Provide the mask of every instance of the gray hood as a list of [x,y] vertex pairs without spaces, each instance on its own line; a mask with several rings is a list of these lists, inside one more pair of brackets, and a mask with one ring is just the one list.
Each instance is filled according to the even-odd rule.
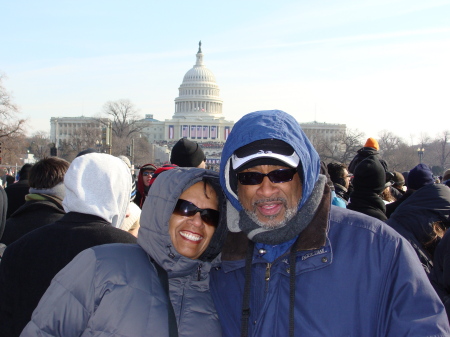
[[115,227],[119,227],[125,217],[127,208],[129,204],[131,189],[131,178],[129,170],[125,163],[120,159],[107,154],[97,153],[89,153],[74,159],[64,177],[64,184],[66,189],[66,193],[62,204],[66,212],[76,212],[98,216],[109,222]]
[[[138,239],[138,244],[163,268],[168,272],[169,278],[185,276],[193,272],[199,265],[211,261],[219,254],[226,234],[226,220],[224,208],[225,204],[224,197],[219,184],[219,177],[217,172],[196,168],[176,168],[161,173],[155,181],[150,189],[142,209]],[[219,225],[214,234],[208,247],[199,259],[194,260],[181,255],[173,248],[171,239],[169,233],[169,221],[179,196],[187,189],[194,184],[205,179],[210,181],[219,198],[219,210],[221,215]]]

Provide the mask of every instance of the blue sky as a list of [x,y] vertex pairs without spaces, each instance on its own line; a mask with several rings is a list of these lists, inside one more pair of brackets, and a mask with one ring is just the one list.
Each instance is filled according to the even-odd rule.
[[417,142],[423,133],[433,136],[442,131],[450,129],[445,122],[450,109],[450,1],[383,0],[267,1],[118,1],[21,1],[2,2],[0,17],[0,71],[9,77],[4,84],[11,91],[24,116],[29,118],[32,131],[49,131],[50,117],[97,115],[106,101],[125,98],[131,100],[143,115],[149,113],[161,120],[171,118],[174,111],[174,102],[184,75],[194,64],[199,41],[201,39],[205,65],[215,74],[224,102],[224,116],[235,121],[248,112],[265,109],[280,109],[292,114],[300,123],[313,121],[344,124],[374,137],[382,130],[389,130],[402,137],[408,142]]

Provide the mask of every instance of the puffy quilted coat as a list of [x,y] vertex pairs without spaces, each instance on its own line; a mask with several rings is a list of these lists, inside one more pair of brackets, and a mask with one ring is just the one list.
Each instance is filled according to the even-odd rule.
[[[168,231],[168,222],[179,196],[184,190],[205,177],[217,181],[218,176],[215,172],[194,168],[178,168],[163,173],[156,179],[143,207],[137,245],[127,245],[115,244],[92,248],[81,253],[66,267],[55,278],[33,314],[32,319],[20,336],[118,336],[123,337],[168,336],[168,299],[161,285],[155,268],[150,259],[154,259],[168,273],[170,300],[173,306],[179,330],[179,336],[221,336],[221,329],[209,290],[209,274],[212,259],[219,253],[225,234],[226,224],[219,225],[207,249],[198,260],[193,260],[180,255],[173,247]],[[217,182],[216,188],[220,192]]]

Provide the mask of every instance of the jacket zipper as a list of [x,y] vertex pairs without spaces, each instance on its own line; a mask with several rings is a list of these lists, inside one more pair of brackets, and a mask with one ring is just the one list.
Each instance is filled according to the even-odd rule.
[[271,269],[272,263],[266,263],[265,277],[266,285],[266,293],[268,290],[269,282],[271,274]]
[[197,268],[197,281],[200,281],[201,279],[201,272],[202,264],[199,264]]

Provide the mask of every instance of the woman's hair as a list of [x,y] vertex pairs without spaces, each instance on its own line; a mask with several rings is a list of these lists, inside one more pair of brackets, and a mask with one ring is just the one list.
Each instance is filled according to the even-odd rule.
[[382,199],[388,202],[392,202],[396,201],[396,200],[391,193],[390,187],[386,187],[380,195]]
[[207,186],[209,186],[212,191],[216,194],[217,194],[217,193],[209,180],[204,179],[202,180],[204,184],[203,188],[204,186],[204,194],[207,199],[210,199],[210,197],[207,192]]
[[61,158],[55,157],[47,157],[34,164],[30,171],[29,176],[29,186],[36,189],[45,189],[52,188],[60,183],[64,181],[64,176],[68,169],[70,164],[65,160]]
[[437,241],[439,241],[443,237],[447,230],[450,226],[450,220],[446,219],[444,220],[436,221],[432,223],[433,232],[430,234],[431,238],[429,241],[424,244],[424,247],[427,248],[434,245],[438,243]]

